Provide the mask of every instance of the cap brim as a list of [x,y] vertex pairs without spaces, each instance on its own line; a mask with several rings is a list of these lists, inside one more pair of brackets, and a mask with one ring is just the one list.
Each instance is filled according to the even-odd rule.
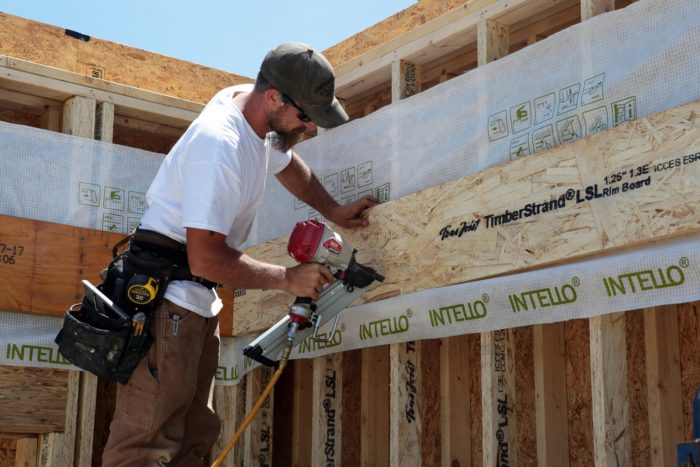
[[330,105],[323,108],[311,106],[302,109],[312,120],[316,125],[325,128],[332,128],[340,125],[348,121],[349,117],[338,100],[338,99],[334,97]]

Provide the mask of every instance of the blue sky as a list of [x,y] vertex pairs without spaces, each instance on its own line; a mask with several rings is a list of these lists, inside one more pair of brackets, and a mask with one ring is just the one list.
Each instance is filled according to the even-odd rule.
[[99,38],[251,77],[255,76],[263,56],[278,43],[292,41],[309,43],[318,49],[323,50],[416,3],[416,0],[355,0],[351,1],[317,0],[284,1],[280,0],[253,0],[246,2],[234,0],[124,0],[120,1],[38,0],[0,0],[0,11],[14,15],[68,29]]

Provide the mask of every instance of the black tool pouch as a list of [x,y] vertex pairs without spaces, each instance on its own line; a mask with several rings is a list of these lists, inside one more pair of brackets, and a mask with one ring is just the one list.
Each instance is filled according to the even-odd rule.
[[65,316],[63,326],[55,340],[62,355],[74,365],[98,376],[125,384],[138,364],[148,351],[153,341],[151,334],[147,331],[135,336],[132,320],[116,316],[111,316],[101,311],[86,297],[82,303],[72,306]]
[[[124,252],[117,254],[118,244],[114,251],[115,257],[109,265],[103,282],[96,288],[111,300],[114,306],[108,306],[94,295],[85,297],[82,303],[73,305],[65,315],[63,326],[55,340],[59,347],[59,352],[74,365],[98,376],[125,384],[140,361],[147,353],[154,340],[150,330],[155,309],[161,301],[168,284],[179,267],[170,261],[133,244]],[[144,277],[145,286],[138,281]]]

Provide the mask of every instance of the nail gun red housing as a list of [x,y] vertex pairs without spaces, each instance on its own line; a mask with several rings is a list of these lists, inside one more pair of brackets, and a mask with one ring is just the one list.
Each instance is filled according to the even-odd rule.
[[315,220],[298,222],[290,236],[288,244],[288,252],[297,262],[304,263],[311,261],[315,254],[321,241],[325,226],[323,223]]

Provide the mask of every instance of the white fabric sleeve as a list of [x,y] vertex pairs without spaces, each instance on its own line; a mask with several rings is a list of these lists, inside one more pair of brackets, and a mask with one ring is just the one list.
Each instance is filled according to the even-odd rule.
[[290,162],[292,157],[292,153],[291,149],[286,152],[282,152],[276,149],[272,148],[270,150],[270,154],[267,173],[270,175],[275,175],[282,171]]
[[240,210],[241,188],[240,167],[236,170],[237,159],[229,157],[229,163],[223,163],[220,159],[214,158],[210,161],[195,161],[185,164],[184,188],[182,222],[183,229],[189,227],[215,231],[227,236]]

